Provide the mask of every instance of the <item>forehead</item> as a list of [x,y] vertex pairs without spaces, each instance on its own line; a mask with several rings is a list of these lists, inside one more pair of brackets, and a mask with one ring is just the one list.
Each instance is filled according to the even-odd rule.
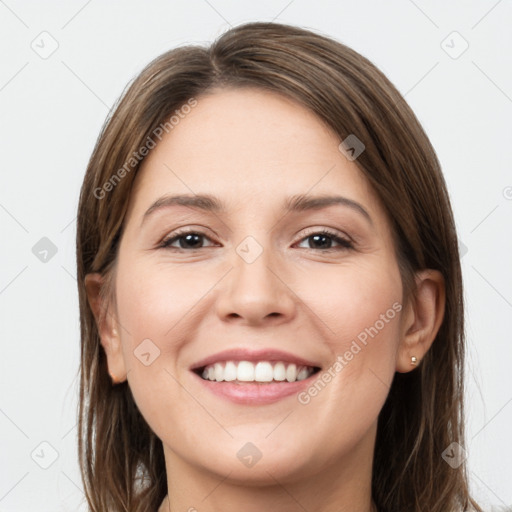
[[360,200],[365,197],[372,202],[376,199],[366,179],[355,163],[348,160],[339,150],[340,138],[326,124],[307,108],[290,99],[272,92],[251,88],[217,90],[210,94],[197,98],[197,105],[181,118],[146,157],[136,179],[131,202],[141,203],[141,207],[152,199],[165,193],[207,193],[223,198],[234,206],[250,204],[255,207],[271,204],[274,197],[280,205],[284,196],[312,193],[324,194],[338,192]]

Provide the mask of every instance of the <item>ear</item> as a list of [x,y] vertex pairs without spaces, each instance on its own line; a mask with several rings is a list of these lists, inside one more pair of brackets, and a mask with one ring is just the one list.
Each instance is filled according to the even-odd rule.
[[[415,277],[416,283],[416,293],[412,294],[407,307],[402,318],[402,336],[397,356],[396,371],[403,373],[409,372],[417,367],[431,346],[437,334],[443,320],[445,308],[445,283],[442,274],[436,270],[427,269],[417,273]],[[410,362],[413,355],[417,361],[415,365]]]
[[109,372],[114,384],[122,382],[126,379],[127,372],[123,354],[119,327],[116,316],[113,312],[112,304],[108,303],[107,298],[102,295],[102,288],[106,286],[104,277],[98,273],[90,273],[85,276],[85,286],[89,304],[93,312],[101,342],[106,354]]

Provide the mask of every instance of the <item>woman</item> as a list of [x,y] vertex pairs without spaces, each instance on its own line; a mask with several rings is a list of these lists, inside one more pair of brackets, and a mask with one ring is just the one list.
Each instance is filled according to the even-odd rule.
[[297,510],[369,512],[481,510],[469,495],[465,464],[462,393],[464,356],[462,284],[456,233],[448,195],[435,152],[412,111],[386,77],[364,57],[338,42],[297,27],[271,23],[250,23],[230,29],[208,48],[189,46],[170,51],[150,63],[129,87],[105,125],[90,160],[79,200],[77,244],[82,346],[79,450],[84,486],[91,511],[165,511]]

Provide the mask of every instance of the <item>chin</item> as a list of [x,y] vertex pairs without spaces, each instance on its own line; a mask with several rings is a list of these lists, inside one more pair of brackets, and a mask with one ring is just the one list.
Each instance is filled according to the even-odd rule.
[[[309,443],[301,442],[295,437],[286,436],[285,432],[281,436],[272,434],[267,438],[268,428],[256,430],[253,425],[252,430],[244,428],[244,434],[240,436],[239,432],[231,431],[234,435],[234,439],[224,440],[223,444],[205,436],[209,443],[203,447],[195,444],[193,457],[187,457],[183,452],[179,454],[193,465],[198,466],[222,479],[227,478],[231,482],[246,486],[256,486],[275,485],[276,480],[280,482],[299,480],[313,474],[326,463],[321,454],[319,458],[313,456],[312,450],[316,448]],[[304,444],[310,445],[305,449]]]

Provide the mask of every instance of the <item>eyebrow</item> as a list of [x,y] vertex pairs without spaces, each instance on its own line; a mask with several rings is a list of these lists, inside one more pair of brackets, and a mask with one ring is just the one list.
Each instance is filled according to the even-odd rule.
[[[366,209],[359,203],[346,197],[329,195],[309,196],[301,194],[292,196],[286,199],[283,206],[285,213],[308,211],[309,210],[317,210],[336,205],[346,206],[362,215],[373,226],[372,218]],[[214,196],[206,194],[181,194],[183,195],[162,196],[153,203],[144,214],[141,225],[154,212],[161,209],[178,205],[213,213],[219,213],[227,210],[220,200]]]

